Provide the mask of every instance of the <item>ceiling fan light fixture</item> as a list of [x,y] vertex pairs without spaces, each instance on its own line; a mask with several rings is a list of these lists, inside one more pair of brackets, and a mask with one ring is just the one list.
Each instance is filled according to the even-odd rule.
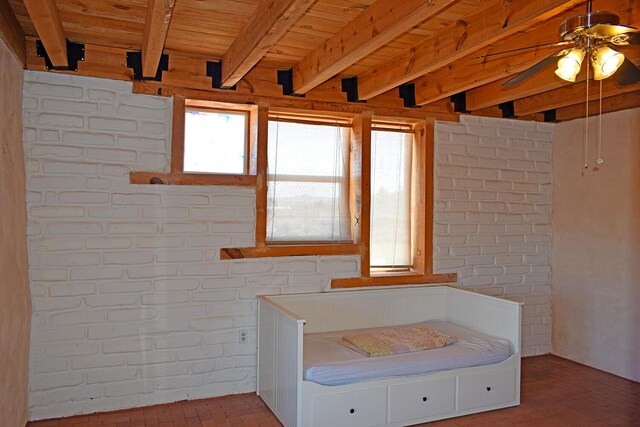
[[592,60],[592,64],[594,69],[594,80],[601,80],[611,76],[615,73],[625,60],[625,56],[621,53],[607,46],[602,46],[597,49]]
[[558,66],[555,72],[556,75],[566,81],[575,82],[585,56],[584,49],[574,48],[565,56],[558,61]]

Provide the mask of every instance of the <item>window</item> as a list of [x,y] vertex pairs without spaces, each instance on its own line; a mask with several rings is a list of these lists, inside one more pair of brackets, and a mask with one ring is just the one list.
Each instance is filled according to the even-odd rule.
[[170,172],[131,172],[129,181],[134,184],[204,185],[256,186],[257,133],[255,127],[258,110],[257,106],[188,99],[174,95],[173,106]]
[[372,132],[371,159],[371,204],[370,261],[372,269],[395,270],[408,270],[411,266],[411,164],[413,137],[411,132],[375,130]]
[[292,121],[278,117],[271,117],[269,121],[268,138],[269,142],[268,159],[267,224],[267,240],[268,244],[289,243],[344,243],[351,242],[351,223],[349,211],[349,144],[350,130],[344,122],[335,123]]
[[186,109],[185,116],[184,159],[183,172],[188,173],[209,173],[242,174],[247,172],[248,165],[247,161],[248,137],[248,114],[243,112],[190,108]]

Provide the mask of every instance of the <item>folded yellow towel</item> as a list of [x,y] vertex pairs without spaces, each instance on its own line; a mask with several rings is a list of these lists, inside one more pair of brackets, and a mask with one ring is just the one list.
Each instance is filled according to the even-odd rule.
[[442,347],[452,344],[457,341],[456,337],[445,335],[433,330],[424,327],[414,326],[398,326],[372,332],[343,336],[341,344],[368,357],[377,356],[384,356],[419,351]]

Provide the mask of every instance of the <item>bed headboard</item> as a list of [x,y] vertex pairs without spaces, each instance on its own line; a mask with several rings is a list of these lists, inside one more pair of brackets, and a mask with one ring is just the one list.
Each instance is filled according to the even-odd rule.
[[411,323],[433,319],[446,320],[446,290],[442,287],[425,288],[414,289],[394,289],[330,292],[310,294],[283,295],[268,297],[268,299],[305,319],[305,333],[352,329]]

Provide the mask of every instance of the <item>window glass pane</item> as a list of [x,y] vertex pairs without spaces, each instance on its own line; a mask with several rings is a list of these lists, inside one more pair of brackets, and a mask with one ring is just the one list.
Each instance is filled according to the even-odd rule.
[[228,173],[241,174],[245,173],[246,121],[246,114],[236,113],[208,111],[186,110],[185,123],[184,172],[199,173]]
[[333,242],[350,241],[350,224],[348,200],[347,166],[349,130],[341,127],[269,121],[269,167],[267,229],[267,239],[272,242],[293,241],[320,241]]
[[370,261],[372,267],[378,267],[411,266],[410,248],[411,242],[410,194],[411,174],[412,135],[404,133],[383,131],[372,131],[371,200],[371,216]]

